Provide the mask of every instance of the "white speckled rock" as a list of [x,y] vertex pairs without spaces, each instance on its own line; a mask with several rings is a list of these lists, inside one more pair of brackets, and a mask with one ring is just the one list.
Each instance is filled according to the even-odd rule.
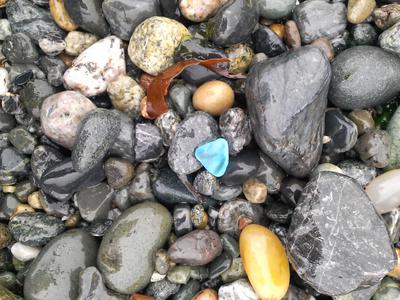
[[20,261],[25,262],[32,260],[36,258],[40,252],[41,248],[28,246],[23,244],[19,242],[17,242],[10,248],[12,255]]
[[130,40],[128,48],[128,53],[130,58],[134,64],[144,71],[152,75],[156,75],[173,64],[173,56],[176,49],[184,39],[191,35],[184,25],[174,20],[163,17],[155,16],[148,19],[141,23],[135,30]]
[[79,124],[85,115],[90,111],[96,108],[96,107],[89,99],[77,92],[71,91],[65,91],[52,95],[45,99],[41,108],[41,123],[45,135],[55,142],[69,149],[73,147],[77,133]]
[[218,295],[218,299],[221,300],[234,300],[238,299],[243,300],[260,300],[258,296],[256,294],[249,282],[245,279],[242,279],[235,281],[232,283],[224,285],[219,288]]
[[92,45],[98,40],[96,36],[94,34],[78,31],[70,31],[65,38],[66,48],[65,50],[66,54],[73,56],[77,56],[81,54],[81,53]]
[[369,197],[374,205],[377,211],[381,214],[389,212],[396,208],[400,205],[400,169],[395,169],[397,170],[388,171],[372,180],[366,187],[366,192]]
[[10,83],[9,75],[8,71],[4,68],[0,68],[0,96],[5,95],[8,91]]
[[61,53],[65,49],[66,45],[65,41],[61,39],[45,38],[43,38],[39,40],[39,46],[41,50],[45,53],[50,56],[55,56]]
[[80,91],[84,95],[89,97],[97,95],[106,91],[108,83],[116,79],[121,74],[125,74],[126,70],[124,52],[122,41],[115,36],[109,36],[95,43],[80,54],[73,62],[71,67],[64,73],[64,81],[66,85],[72,89]]
[[8,20],[9,19],[0,19],[0,40],[2,41],[8,36],[12,34],[10,23]]
[[194,22],[201,22],[205,20],[213,14],[214,14],[217,9],[222,5],[222,1],[220,0],[179,0],[179,6],[180,10],[183,16],[190,20]]

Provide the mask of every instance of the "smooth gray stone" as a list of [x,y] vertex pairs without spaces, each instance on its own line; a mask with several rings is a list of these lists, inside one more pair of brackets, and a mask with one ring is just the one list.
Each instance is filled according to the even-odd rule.
[[79,292],[79,273],[88,267],[95,265],[98,246],[97,240],[85,231],[78,229],[73,229],[60,235],[55,238],[41,250],[39,255],[30,266],[24,282],[24,296],[26,300],[62,299],[69,300],[75,300]]
[[379,37],[379,43],[380,47],[391,52],[393,52],[396,54],[400,54],[400,22],[399,22],[394,25],[388,29],[385,30]]
[[105,0],[102,4],[102,8],[106,19],[110,26],[111,32],[115,35],[124,40],[129,40],[135,28],[143,21],[153,16],[160,15],[160,9],[158,0]]
[[347,22],[346,14],[347,12],[345,4],[340,2],[332,2],[324,0],[308,0],[296,6],[293,12],[293,19],[297,25],[301,36],[302,42],[307,44],[321,37],[325,37],[329,39],[333,39],[343,33],[346,28]]
[[398,83],[400,80],[400,58],[378,47],[370,46],[355,46],[344,51],[336,57],[332,63],[332,78],[329,93],[329,99],[336,107],[347,110],[367,108],[373,107],[384,103],[390,100],[400,92],[400,86]]
[[127,209],[113,224],[107,231],[103,238],[98,252],[97,265],[102,274],[107,286],[114,291],[124,294],[132,294],[141,290],[149,284],[151,276],[154,270],[154,255],[157,250],[162,247],[169,237],[172,225],[172,218],[168,210],[160,204],[155,202],[145,202]]
[[391,240],[383,220],[374,208],[363,188],[353,179],[344,175],[332,172],[322,172],[317,176],[313,177],[306,186],[292,217],[288,233],[288,241],[287,245],[289,260],[299,276],[320,293],[332,296],[344,295],[358,289],[370,287],[376,284],[396,265],[397,257],[394,251]]
[[290,15],[296,4],[296,0],[256,0],[260,15],[265,18],[273,20],[282,18],[286,17]]
[[[274,58],[263,61],[252,67],[247,78],[246,87],[246,99],[255,139],[261,150],[289,174],[298,177],[303,177],[309,174],[312,169],[318,162],[322,149],[322,138],[324,130],[324,120],[327,103],[327,96],[331,75],[330,65],[326,57],[319,48],[312,46],[305,46]],[[301,81],[298,74],[302,74]]]

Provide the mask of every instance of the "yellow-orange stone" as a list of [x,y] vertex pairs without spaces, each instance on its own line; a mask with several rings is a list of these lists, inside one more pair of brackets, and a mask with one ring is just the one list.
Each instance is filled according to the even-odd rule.
[[53,19],[57,24],[58,26],[67,31],[72,31],[78,28],[78,25],[72,20],[67,11],[64,5],[64,0],[49,0],[50,12]]
[[226,83],[222,81],[216,80],[212,80],[201,85],[195,92],[192,99],[193,107],[197,110],[203,111],[208,113],[214,116],[219,116],[226,110],[232,107],[234,100],[234,93],[232,88]]
[[239,242],[240,248],[240,253],[243,263],[245,271],[252,286],[259,297],[263,300],[279,300],[283,298],[288,290],[290,278],[289,262],[284,248],[278,237],[271,231],[260,225],[252,224],[245,227],[241,233]]

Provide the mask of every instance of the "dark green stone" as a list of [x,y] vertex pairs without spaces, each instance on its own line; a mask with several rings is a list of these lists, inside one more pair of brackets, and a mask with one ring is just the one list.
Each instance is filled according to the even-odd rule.
[[9,229],[13,235],[14,239],[25,244],[29,246],[35,247],[44,245],[50,241],[54,237],[58,235],[65,230],[64,224],[60,219],[40,212],[34,213],[22,213],[15,216],[9,223]]
[[35,136],[34,136],[25,129],[22,127],[17,127],[10,131],[9,136],[9,140],[12,145],[20,152],[24,154],[32,154],[38,142]]

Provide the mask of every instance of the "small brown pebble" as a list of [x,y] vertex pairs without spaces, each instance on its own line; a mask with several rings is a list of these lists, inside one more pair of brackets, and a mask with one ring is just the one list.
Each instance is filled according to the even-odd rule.
[[155,300],[154,298],[149,296],[138,294],[133,294],[130,298],[130,300]]
[[263,203],[266,201],[267,195],[267,186],[262,182],[256,178],[249,178],[243,185],[243,192],[246,198],[249,202],[259,204],[259,203]]
[[26,212],[35,212],[35,210],[30,206],[26,204],[18,204],[14,210],[11,216],[11,218],[12,218],[19,214]]
[[85,50],[95,43],[98,40],[96,36],[92,34],[84,32],[78,31],[70,31],[65,38],[66,47],[65,49],[65,53],[72,56],[78,56]]
[[191,211],[191,220],[195,228],[200,229],[204,229],[207,227],[208,221],[208,216],[203,206],[198,204],[193,207]]
[[59,57],[57,58],[60,58],[66,66],[66,67],[70,67],[71,66],[74,59],[74,57],[69,55],[64,52],[63,52],[57,56]]
[[68,218],[64,223],[64,225],[68,228],[72,228],[76,227],[79,222],[81,219],[81,217],[79,213],[76,213]]
[[0,223],[0,249],[2,249],[8,246],[10,243],[12,239],[12,237],[7,225],[2,223]]
[[0,8],[5,7],[8,1],[9,0],[0,0]]
[[50,12],[53,19],[57,24],[58,26],[67,31],[72,31],[77,29],[78,25],[74,23],[74,22],[69,15],[64,5],[64,0],[49,0]]
[[234,93],[232,88],[226,83],[222,81],[216,80],[212,80],[201,85],[195,92],[192,99],[193,103],[193,107],[197,110],[203,111],[208,113],[214,116],[219,116],[226,110],[232,107],[234,100]]
[[36,191],[32,193],[28,196],[28,203],[32,208],[37,209],[43,209],[40,199],[41,195],[39,191]]
[[240,217],[238,221],[238,227],[239,231],[243,230],[246,226],[253,223],[253,222],[250,218],[244,217]]
[[289,20],[291,21],[286,22],[285,27],[285,41],[287,45],[291,48],[297,48],[301,47],[301,39],[300,34],[298,28],[296,24],[293,20]]
[[134,174],[134,168],[131,162],[125,159],[115,158],[110,158],[104,163],[104,168],[108,184],[113,188],[118,189],[123,187],[129,183],[132,179]]
[[322,37],[313,41],[311,44],[312,45],[319,47],[325,54],[329,61],[332,61],[334,57],[334,50],[331,43],[327,38],[323,37]]
[[193,297],[192,296],[191,300],[218,300],[218,294],[215,290],[208,288],[199,292]]
[[358,134],[361,135],[368,131],[369,130],[374,129],[375,125],[374,120],[370,111],[366,110],[354,110],[349,114],[349,118],[356,124],[358,130]]
[[275,23],[271,25],[270,28],[279,38],[283,40],[285,36],[285,25],[279,23]]

